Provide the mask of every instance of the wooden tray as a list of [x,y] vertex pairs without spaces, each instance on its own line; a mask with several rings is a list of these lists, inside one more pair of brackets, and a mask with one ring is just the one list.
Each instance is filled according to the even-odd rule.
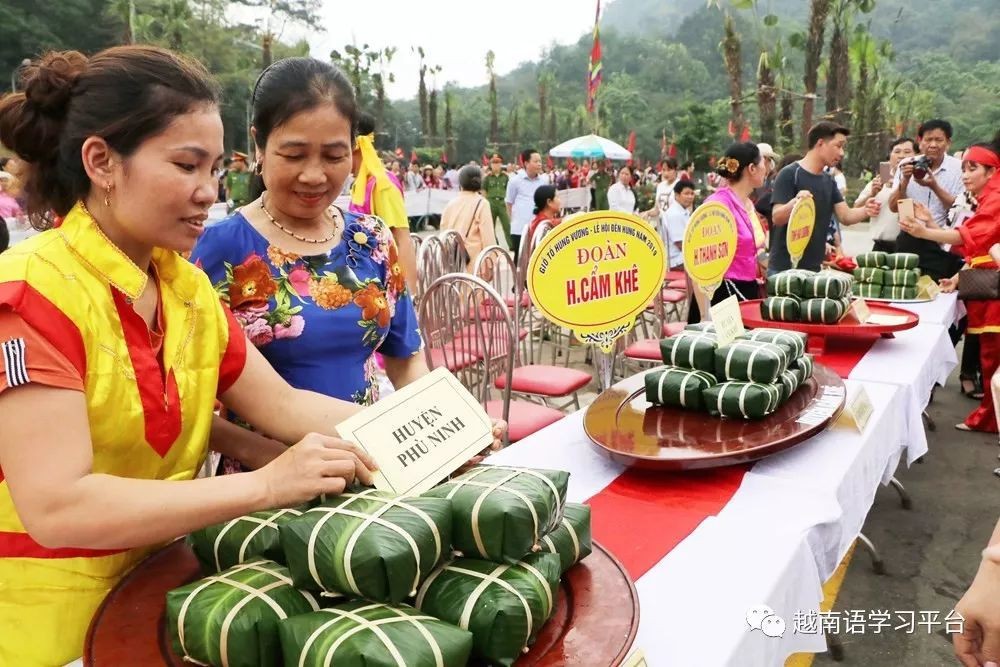
[[797,322],[783,322],[766,320],[761,316],[760,309],[761,300],[749,300],[740,303],[741,315],[746,328],[759,328],[763,327],[796,331],[808,334],[807,352],[819,355],[825,352],[825,342],[827,337],[852,337],[879,336],[885,338],[892,338],[894,333],[916,327],[919,322],[919,316],[909,311],[881,303],[873,303],[868,307],[872,315],[881,315],[905,317],[905,321],[897,325],[862,324],[850,314],[836,324],[821,324]]
[[[556,609],[531,650],[516,662],[517,667],[554,667],[558,665],[617,665],[626,655],[635,637],[639,620],[638,597],[634,586],[621,564],[599,544],[593,543],[593,553],[563,575]],[[87,635],[83,660],[87,667],[191,667],[172,651],[165,623],[166,592],[203,576],[197,561],[186,542],[177,541],[147,558],[113,589],[95,615]]]
[[[777,412],[762,420],[716,418],[704,412],[651,405],[645,398],[644,372],[620,382],[601,394],[585,411],[584,428],[591,441],[613,460],[629,467],[658,470],[690,470],[740,464],[753,461],[789,448],[821,432],[842,413],[846,398],[846,389],[841,379],[827,367],[817,364],[812,378],[795,392]],[[826,390],[828,396],[840,394],[839,403],[816,423],[801,423],[797,420],[806,412],[815,408]]]

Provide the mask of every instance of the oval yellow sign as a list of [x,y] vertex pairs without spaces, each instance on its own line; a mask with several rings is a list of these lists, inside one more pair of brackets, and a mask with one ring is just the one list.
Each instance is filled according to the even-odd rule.
[[573,330],[581,341],[597,344],[609,352],[615,341],[632,327],[635,319],[658,294],[663,282],[666,269],[666,256],[660,234],[637,216],[609,211],[597,211],[576,216],[553,229],[536,249],[528,264],[527,286],[533,302],[543,316],[557,325]]
[[718,202],[709,202],[699,206],[691,216],[684,236],[683,247],[685,269],[694,283],[704,290],[713,290],[721,283],[735,256],[737,248],[737,223],[731,211],[724,205]]
[[798,265],[810,241],[815,223],[816,212],[815,203],[812,197],[807,197],[802,199],[794,206],[790,215],[786,232],[786,244],[793,267]]

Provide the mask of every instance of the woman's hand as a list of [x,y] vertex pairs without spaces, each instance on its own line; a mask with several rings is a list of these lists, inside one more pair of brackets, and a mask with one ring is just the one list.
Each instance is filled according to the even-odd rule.
[[940,229],[940,227],[935,220],[929,208],[925,204],[918,202],[914,202],[914,211],[916,220],[924,224],[927,228],[934,229]]
[[283,507],[301,504],[324,494],[340,494],[356,479],[366,485],[372,484],[372,473],[378,468],[370,456],[353,443],[338,438],[310,433],[266,466],[254,472],[265,486],[265,496],[269,507]]
[[877,195],[883,188],[884,184],[880,176],[877,175],[871,182],[871,196],[873,197]]
[[899,222],[900,229],[910,235],[916,238],[925,238],[927,230],[926,226],[914,218],[908,217],[900,217]]
[[985,557],[972,584],[955,608],[964,620],[962,633],[952,636],[955,653],[961,663],[967,667],[979,667],[991,664],[995,666],[1000,662],[1000,564]]
[[943,293],[951,293],[956,291],[958,283],[958,277],[957,275],[950,278],[944,278],[939,281],[939,285]]
[[459,469],[455,471],[454,475],[460,475],[479,464],[484,460],[493,452],[501,450],[504,446],[506,439],[508,429],[508,425],[504,420],[492,419],[492,425],[493,441],[489,447],[478,454],[462,465]]

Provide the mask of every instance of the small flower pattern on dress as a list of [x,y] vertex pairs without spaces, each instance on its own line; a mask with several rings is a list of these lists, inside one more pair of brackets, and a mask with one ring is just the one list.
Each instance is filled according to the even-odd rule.
[[[226,277],[214,287],[229,305],[251,341],[259,348],[276,340],[296,338],[301,335],[306,322],[299,314],[307,298],[323,310],[336,310],[352,304],[361,310],[357,324],[362,330],[362,342],[374,349],[378,347],[395,312],[396,302],[406,290],[405,276],[389,231],[381,220],[374,216],[362,216],[346,225],[343,238],[347,248],[347,266],[329,268],[329,255],[301,256],[269,244],[264,255],[251,254],[239,265],[226,264]],[[365,259],[387,265],[386,286],[378,277],[359,280],[353,271]]]

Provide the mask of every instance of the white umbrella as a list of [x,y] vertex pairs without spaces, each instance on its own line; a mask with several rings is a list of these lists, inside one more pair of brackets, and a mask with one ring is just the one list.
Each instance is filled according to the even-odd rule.
[[569,140],[558,145],[549,150],[549,156],[565,158],[606,158],[616,160],[627,160],[632,158],[631,152],[617,143],[594,134],[590,134]]

